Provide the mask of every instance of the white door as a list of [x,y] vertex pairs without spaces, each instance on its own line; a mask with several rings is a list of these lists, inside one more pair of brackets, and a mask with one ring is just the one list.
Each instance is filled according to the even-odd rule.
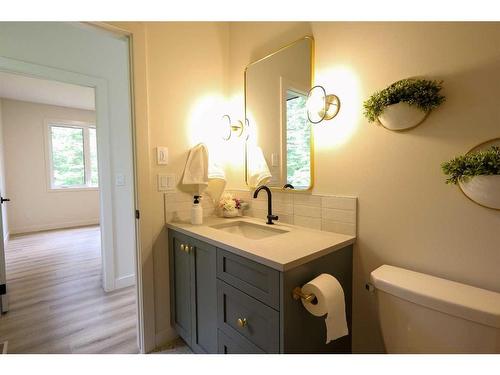
[[8,312],[8,302],[6,282],[5,256],[4,249],[3,219],[1,205],[5,204],[5,202],[10,200],[0,196],[0,313]]

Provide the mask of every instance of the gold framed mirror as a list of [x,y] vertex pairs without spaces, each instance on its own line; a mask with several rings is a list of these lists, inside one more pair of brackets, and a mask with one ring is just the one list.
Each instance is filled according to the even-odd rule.
[[313,85],[314,57],[314,39],[308,35],[250,64],[245,69],[244,75],[245,97],[245,117],[249,125],[249,135],[245,147],[245,179],[248,186],[254,188],[264,184],[274,189],[292,188],[296,191],[306,191],[312,189],[314,181],[314,165],[313,161],[314,147],[313,127],[308,118],[306,103],[309,91]]

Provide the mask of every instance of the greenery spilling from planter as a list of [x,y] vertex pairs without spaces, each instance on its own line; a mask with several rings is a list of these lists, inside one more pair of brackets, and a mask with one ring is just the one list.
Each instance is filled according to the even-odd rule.
[[437,107],[445,101],[445,97],[439,94],[442,87],[442,81],[418,79],[404,79],[390,85],[385,89],[375,93],[369,99],[364,102],[364,114],[370,122],[374,122],[382,113],[385,107],[401,102],[405,102],[415,106],[426,112]]
[[484,150],[469,153],[465,155],[459,156],[449,161],[442,164],[442,170],[448,177],[445,183],[456,184],[460,181],[466,181],[474,176],[483,175],[500,175],[500,148],[493,145],[490,149]]

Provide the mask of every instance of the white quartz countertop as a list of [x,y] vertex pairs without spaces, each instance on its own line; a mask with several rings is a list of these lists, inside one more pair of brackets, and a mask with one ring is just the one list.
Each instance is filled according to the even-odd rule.
[[248,239],[237,234],[229,233],[210,226],[240,221],[267,226],[264,219],[258,219],[247,217],[241,217],[228,219],[224,218],[210,217],[205,219],[203,225],[194,225],[187,222],[173,222],[167,223],[167,227],[202,241],[265,265],[280,271],[286,271],[354,243],[356,237],[343,234],[321,231],[277,222],[271,227],[287,232],[269,237],[258,239]]

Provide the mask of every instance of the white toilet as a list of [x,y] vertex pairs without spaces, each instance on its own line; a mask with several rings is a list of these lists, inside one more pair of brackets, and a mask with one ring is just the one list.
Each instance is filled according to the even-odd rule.
[[371,281],[376,290],[380,325],[387,353],[500,353],[500,294],[490,291],[416,272],[387,265],[383,265],[371,273]]

